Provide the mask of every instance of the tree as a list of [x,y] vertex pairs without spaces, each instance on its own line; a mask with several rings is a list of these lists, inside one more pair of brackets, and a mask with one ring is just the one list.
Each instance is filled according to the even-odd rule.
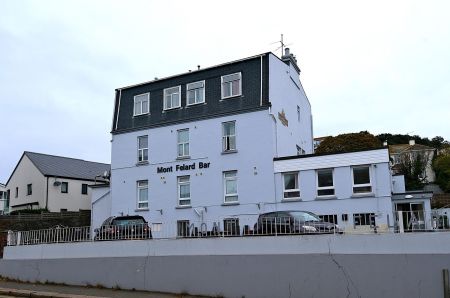
[[450,192],[450,154],[444,154],[435,158],[433,162],[433,168],[435,172],[436,176],[436,182],[440,187],[440,188],[446,192]]
[[422,189],[423,187],[428,181],[426,173],[426,168],[430,161],[430,155],[426,153],[416,152],[407,152],[400,155],[399,172],[404,175],[405,181],[405,186],[407,190],[413,190]]
[[319,154],[330,153],[336,153],[357,151],[371,149],[382,148],[382,143],[374,136],[367,131],[363,131],[358,133],[353,133],[341,134],[335,137],[328,137],[323,140],[317,148],[315,152]]

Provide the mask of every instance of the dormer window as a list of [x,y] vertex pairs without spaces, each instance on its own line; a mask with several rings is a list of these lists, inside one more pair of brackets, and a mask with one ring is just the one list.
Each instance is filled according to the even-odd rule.
[[142,94],[134,96],[134,116],[137,116],[150,113],[149,112],[149,101],[150,93],[144,93],[146,94]]
[[204,103],[205,101],[205,81],[198,81],[200,82],[196,82],[188,84],[187,85],[186,90],[187,88],[187,105],[191,105],[195,104]]
[[231,75],[226,75],[221,77],[222,87],[222,99],[238,96],[242,95],[242,86],[241,73],[239,72],[240,73],[229,74]]
[[181,86],[176,86],[178,87],[173,87],[165,89],[164,90],[164,110],[174,109],[175,108],[179,108],[181,105],[181,99],[180,101],[181,93]]

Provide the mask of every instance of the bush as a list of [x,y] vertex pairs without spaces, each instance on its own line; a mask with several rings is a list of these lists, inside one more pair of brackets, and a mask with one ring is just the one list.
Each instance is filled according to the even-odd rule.
[[436,182],[440,187],[443,190],[448,193],[450,192],[450,154],[444,154],[446,155],[441,155],[435,158],[433,162],[433,168],[435,172],[436,176]]

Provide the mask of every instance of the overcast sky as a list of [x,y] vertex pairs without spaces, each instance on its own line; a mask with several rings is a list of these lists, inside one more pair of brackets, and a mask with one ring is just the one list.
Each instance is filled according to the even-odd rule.
[[450,1],[242,1],[44,1],[1,0],[0,5],[0,113],[1,141],[0,152],[0,182],[6,182],[24,150],[73,157],[102,162],[110,162],[110,135],[115,88],[184,72],[199,65],[206,67],[277,49],[281,32],[298,60],[301,71],[301,80],[311,103],[314,119],[314,135],[319,136],[367,130],[375,134],[384,132],[416,134],[431,138],[438,135],[450,140]]

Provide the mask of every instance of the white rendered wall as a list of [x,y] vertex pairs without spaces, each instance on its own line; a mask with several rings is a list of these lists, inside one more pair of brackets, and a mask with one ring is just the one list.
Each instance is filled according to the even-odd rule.
[[[174,228],[177,220],[203,221],[212,221],[230,217],[241,216],[249,218],[247,223],[242,222],[241,226],[248,224],[252,226],[258,213],[262,211],[257,203],[274,201],[273,148],[273,121],[267,111],[261,111],[205,120],[115,135],[112,142],[112,178],[111,182],[112,208],[111,215],[130,214],[140,214],[152,223],[171,224]],[[239,205],[224,205],[223,171],[237,170]],[[237,153],[222,154],[222,122],[236,121],[236,135]],[[177,209],[177,176],[190,175],[191,204],[192,208]],[[177,130],[189,128],[190,140],[190,160],[177,160]],[[136,184],[137,180],[149,180],[149,211],[137,211],[137,195]],[[136,166],[137,158],[137,136],[149,135],[149,165]],[[175,166],[195,163],[197,166],[195,170],[175,172]],[[157,173],[157,167],[170,167],[174,168],[172,173]],[[198,169],[199,162],[210,163],[209,169]],[[202,215],[197,213],[203,211]]]
[[[313,140],[312,129],[311,106],[307,98],[299,79],[299,75],[293,67],[286,64],[273,55],[269,55],[269,96],[272,106],[272,111],[277,122],[277,156],[291,156],[297,154],[296,144],[306,151],[306,154],[313,153]],[[284,126],[279,119],[278,114],[284,112],[289,126]],[[300,121],[298,120],[297,109],[298,105],[300,108]]]
[[[7,185],[7,187],[10,191],[10,210],[12,211],[21,209],[25,209],[28,207],[19,207],[15,208],[11,206],[35,202],[39,202],[39,207],[41,208],[45,208],[46,189],[46,179],[34,165],[26,155],[24,155],[14,172]],[[27,184],[32,184],[32,195],[27,195]],[[19,189],[18,197],[16,199],[16,187],[20,188]],[[32,208],[38,208],[36,205]]]

